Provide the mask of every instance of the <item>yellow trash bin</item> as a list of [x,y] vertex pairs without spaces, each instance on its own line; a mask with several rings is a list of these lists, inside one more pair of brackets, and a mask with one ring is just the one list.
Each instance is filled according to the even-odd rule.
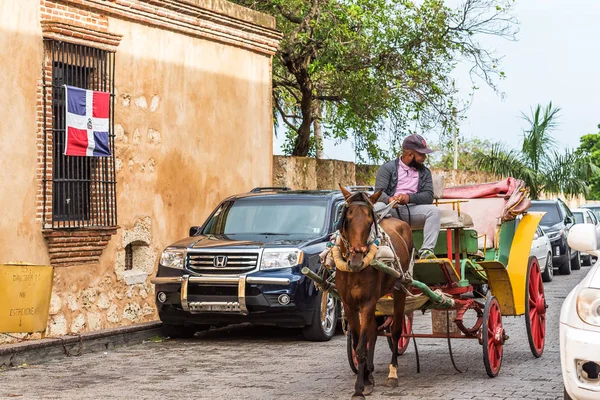
[[0,333],[24,333],[43,332],[44,337],[47,325],[53,278],[53,266],[18,263],[10,263],[8,264],[0,264]]

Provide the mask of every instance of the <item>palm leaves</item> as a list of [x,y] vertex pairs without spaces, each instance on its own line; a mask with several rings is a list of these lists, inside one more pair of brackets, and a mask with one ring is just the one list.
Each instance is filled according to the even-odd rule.
[[524,132],[523,144],[520,152],[507,148],[501,143],[494,144],[489,152],[478,156],[476,166],[482,170],[502,176],[511,176],[523,180],[528,188],[532,199],[537,199],[543,193],[563,193],[567,195],[588,194],[588,180],[600,171],[586,156],[568,150],[561,154],[557,150],[557,143],[549,133],[558,126],[557,119],[561,108],[551,106],[551,102],[544,108],[540,105],[531,110],[531,116],[523,114],[523,118],[531,127]]

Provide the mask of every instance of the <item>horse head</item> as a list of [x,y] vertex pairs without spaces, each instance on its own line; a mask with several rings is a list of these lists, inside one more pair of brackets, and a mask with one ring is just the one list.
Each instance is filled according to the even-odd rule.
[[381,190],[370,196],[363,192],[358,192],[352,193],[340,185],[341,190],[347,204],[344,212],[340,219],[340,232],[342,239],[342,251],[350,271],[359,271],[363,266],[363,260],[369,251],[374,238],[371,233],[374,226],[376,231],[376,219],[373,204],[375,204],[381,195]]

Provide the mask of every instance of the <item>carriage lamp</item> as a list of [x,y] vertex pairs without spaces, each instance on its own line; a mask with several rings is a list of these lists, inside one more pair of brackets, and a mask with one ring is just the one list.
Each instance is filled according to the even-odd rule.
[[265,249],[262,256],[260,268],[262,270],[285,268],[290,268],[302,264],[303,256],[303,251],[296,249]]
[[576,306],[578,315],[582,321],[588,324],[596,326],[600,326],[600,289],[584,288],[580,292],[577,298]]
[[184,251],[175,249],[167,249],[162,252],[160,261],[160,265],[171,268],[183,269]]

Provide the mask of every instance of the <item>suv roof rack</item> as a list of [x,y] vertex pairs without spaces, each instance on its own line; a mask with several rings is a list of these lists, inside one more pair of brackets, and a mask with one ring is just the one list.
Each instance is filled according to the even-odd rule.
[[265,191],[278,191],[276,190],[283,191],[288,191],[292,190],[291,188],[287,187],[255,187],[249,192],[254,193],[259,193]]
[[374,186],[349,186],[347,187],[350,191],[365,190],[375,191],[375,190]]

